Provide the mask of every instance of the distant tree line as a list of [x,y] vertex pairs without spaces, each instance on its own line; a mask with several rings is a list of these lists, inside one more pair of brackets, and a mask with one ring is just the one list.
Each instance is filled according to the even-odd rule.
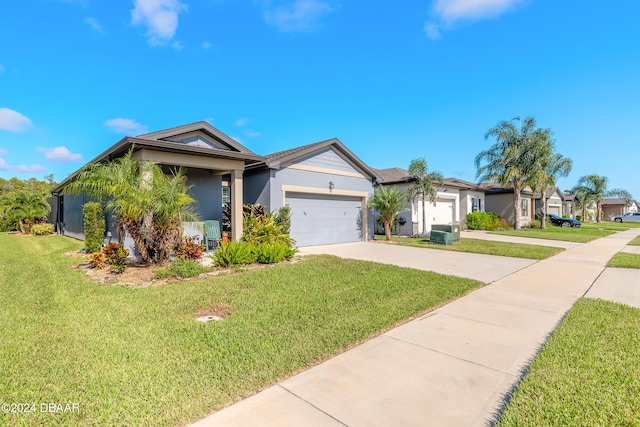
[[50,211],[50,207],[46,199],[51,196],[51,191],[57,184],[53,179],[53,175],[46,175],[43,180],[32,178],[22,180],[15,177],[8,179],[0,178],[0,231],[10,231],[19,230],[23,232],[29,232],[32,225],[46,220],[46,218]]

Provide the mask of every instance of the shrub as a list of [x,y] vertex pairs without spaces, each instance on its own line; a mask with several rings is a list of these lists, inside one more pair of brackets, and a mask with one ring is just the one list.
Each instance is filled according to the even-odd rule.
[[505,220],[501,218],[497,218],[499,219],[493,224],[491,229],[487,229],[491,231],[500,230],[508,230],[512,229],[512,226],[505,221]]
[[582,215],[576,215],[576,220],[581,221],[582,221]]
[[267,264],[271,264],[290,259],[294,256],[297,251],[286,244],[282,243],[271,243],[273,244],[264,243],[257,246],[255,251],[256,255],[256,259],[258,263]]
[[188,259],[177,257],[169,265],[163,268],[156,270],[155,273],[158,278],[176,277],[185,278],[195,277],[205,272],[205,268],[197,261],[193,259]]
[[124,272],[126,265],[126,259],[128,255],[129,251],[123,248],[123,245],[119,243],[110,243],[104,247],[102,251],[106,259],[106,261],[111,267],[114,272],[118,274]]
[[282,206],[277,212],[276,210],[274,219],[276,223],[281,227],[283,233],[290,234],[291,220],[291,208],[288,206]]
[[202,256],[206,249],[206,245],[203,243],[198,241],[197,237],[183,237],[176,247],[175,250],[176,257],[181,258],[187,260],[198,260],[202,258]]
[[91,267],[94,268],[100,269],[104,268],[107,264],[107,260],[105,255],[101,252],[94,252],[90,254],[88,262]]
[[231,241],[229,243],[221,245],[215,252],[213,258],[215,264],[219,266],[226,267],[230,266],[254,263],[256,260],[256,248],[252,243]]
[[540,229],[541,227],[541,221],[539,220],[533,220],[528,224],[524,225],[523,228],[536,229]]
[[96,202],[88,202],[83,207],[84,232],[85,236],[85,247],[88,253],[99,251],[102,247],[105,228],[105,220],[101,204]]
[[34,224],[31,228],[31,234],[35,236],[45,235],[49,235],[53,233],[54,231],[54,224],[45,223],[43,224]]
[[[254,207],[247,213],[245,208],[245,213],[243,217],[243,232],[242,241],[256,245],[264,243],[283,243],[291,247],[296,243],[285,230],[286,227],[290,227],[290,216],[284,210],[282,215],[287,217],[287,219],[282,217],[278,220],[279,213],[263,214],[262,210]],[[264,208],[258,205],[253,205],[259,208]]]
[[484,212],[478,211],[471,213],[467,214],[466,219],[467,228],[473,230],[495,230],[498,225],[500,218],[497,214],[490,212]]

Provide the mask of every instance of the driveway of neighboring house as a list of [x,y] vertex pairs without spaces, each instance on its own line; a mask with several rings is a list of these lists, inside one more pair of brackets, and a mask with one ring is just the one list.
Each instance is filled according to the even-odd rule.
[[382,243],[366,242],[357,242],[342,244],[305,247],[300,249],[300,255],[319,254],[328,254],[342,257],[391,264],[406,267],[479,280],[485,283],[491,283],[537,262],[536,260],[439,250],[435,250]]

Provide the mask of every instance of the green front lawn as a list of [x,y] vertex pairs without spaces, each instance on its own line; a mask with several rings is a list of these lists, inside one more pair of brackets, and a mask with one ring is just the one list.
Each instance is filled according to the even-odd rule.
[[598,238],[614,234],[615,231],[595,229],[596,228],[571,228],[555,227],[548,224],[547,230],[522,228],[521,230],[494,231],[490,233],[494,234],[505,235],[554,240],[567,241],[581,243],[589,242]]
[[640,236],[638,236],[633,239],[633,240],[628,243],[628,245],[640,246]]
[[625,305],[593,299],[581,299],[575,305],[533,362],[527,374],[515,391],[500,420],[498,426],[640,426],[640,337],[640,310]]
[[[481,239],[461,238],[459,242],[448,246],[429,243],[429,238],[420,237],[412,238],[392,237],[393,241],[403,245],[424,248],[465,252],[512,257],[521,258],[534,259],[538,260],[545,259],[565,250],[562,248],[505,242],[490,241]],[[375,236],[375,240],[384,240],[385,236]]]
[[[322,256],[308,257],[298,262],[228,275],[136,289],[95,283],[73,266],[79,259],[62,253],[80,248],[83,243],[62,237],[28,237],[0,234],[0,324],[2,328],[0,350],[0,403],[78,403],[80,412],[64,413],[28,413],[0,413],[0,425],[91,425],[172,426],[188,423],[250,395],[294,373],[349,348],[389,328],[480,286],[480,282],[381,264]],[[222,321],[205,324],[194,321],[196,316],[213,312],[230,314]]]
[[636,254],[622,252],[618,252],[608,261],[607,267],[622,268],[633,268],[640,269],[640,255]]

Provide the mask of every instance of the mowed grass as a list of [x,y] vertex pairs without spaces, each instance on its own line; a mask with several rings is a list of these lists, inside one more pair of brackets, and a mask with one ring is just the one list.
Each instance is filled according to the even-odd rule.
[[493,234],[505,235],[543,239],[567,241],[581,243],[589,242],[601,237],[612,235],[615,231],[590,228],[568,228],[552,226],[548,224],[546,230],[538,229],[530,229],[524,228],[518,231],[514,230],[498,231],[490,232]]
[[[326,256],[309,257],[299,262],[208,279],[201,279],[139,289],[96,284],[74,266],[79,258],[61,255],[66,251],[79,249],[83,243],[62,237],[25,237],[0,234],[0,322],[2,329],[0,352],[0,400],[4,403],[79,403],[79,413],[40,413],[4,413],[0,413],[0,425],[173,426],[194,421],[369,338],[393,326],[480,286],[480,282],[398,267]],[[205,324],[194,321],[198,311],[222,306],[231,313],[223,321]]]
[[631,268],[640,269],[640,254],[635,254],[622,252],[618,252],[611,258],[607,264],[607,267],[622,268]]
[[[429,239],[424,237],[408,238],[392,237],[392,240],[406,246],[410,246],[433,249],[454,251],[522,258],[540,260],[545,259],[558,253],[565,250],[562,248],[505,242],[491,241],[479,239],[465,238],[461,238],[460,241],[451,245],[442,245],[429,243]],[[385,240],[384,236],[376,236],[375,240]]]
[[498,424],[503,426],[640,426],[640,333],[640,310],[625,305],[593,299],[581,299],[575,305],[533,362],[528,372],[513,394]]
[[640,246],[640,236],[638,236],[633,239],[633,240],[628,243],[628,245]]

